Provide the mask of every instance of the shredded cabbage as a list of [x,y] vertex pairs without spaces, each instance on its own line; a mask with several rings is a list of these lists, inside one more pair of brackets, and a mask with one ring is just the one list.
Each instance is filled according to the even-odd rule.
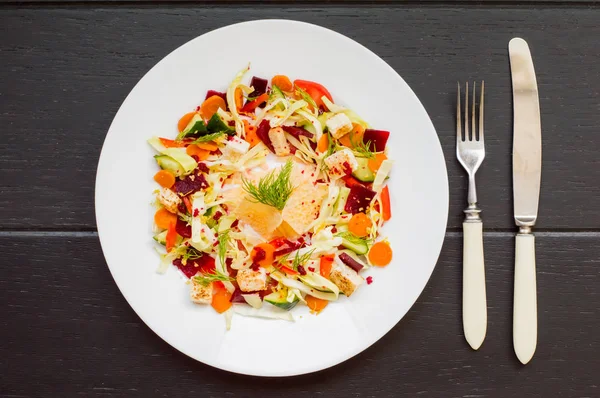
[[263,303],[258,293],[254,293],[252,294],[242,294],[242,296],[247,303],[252,307],[258,309],[262,307]]
[[284,285],[289,288],[293,288],[317,298],[330,301],[336,301],[338,297],[333,293],[322,292],[315,289],[309,287],[301,282],[294,279],[288,278],[279,274],[274,272],[270,274],[271,277]]
[[382,162],[380,167],[375,177],[372,188],[376,192],[380,192],[383,187],[383,183],[390,172],[393,164],[393,161],[387,159]]
[[302,100],[300,100],[295,102],[284,112],[282,116],[277,119],[277,121],[272,121],[271,124],[272,127],[276,127],[281,125],[285,121],[296,111],[305,107],[308,105],[306,101]]
[[265,307],[258,309],[250,307],[244,305],[234,304],[233,309],[234,313],[244,316],[250,317],[254,317],[272,319],[276,319],[285,320],[293,322],[295,321],[291,313],[287,311],[282,311],[273,306]]
[[238,135],[245,138],[245,131],[243,122],[239,115],[235,102],[235,92],[236,88],[240,87],[245,94],[250,94],[253,90],[253,88],[248,87],[240,84],[240,83],[244,76],[250,68],[249,63],[248,66],[239,72],[238,73],[233,80],[227,90],[226,95],[228,105],[232,118],[235,122],[235,129]]
[[337,298],[339,295],[339,288],[328,279],[324,277],[319,274],[309,271],[306,275],[299,276],[299,278],[302,282],[315,289],[322,291],[321,289],[325,289],[332,292]]
[[304,110],[298,110],[297,113],[302,116],[312,124],[315,131],[315,139],[317,143],[321,137],[323,133],[322,125],[321,124],[317,118],[313,115]]
[[228,332],[231,328],[231,323],[233,315],[233,312],[231,308],[228,309],[228,310],[224,312],[225,319],[226,323],[226,329]]

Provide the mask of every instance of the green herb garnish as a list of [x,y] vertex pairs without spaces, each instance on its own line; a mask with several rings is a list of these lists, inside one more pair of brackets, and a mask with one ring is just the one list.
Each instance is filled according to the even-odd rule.
[[230,230],[228,229],[218,234],[218,253],[221,264],[224,265],[226,261],[226,254],[230,239],[229,234]]
[[308,104],[312,105],[314,109],[318,109],[317,105],[313,98],[304,90],[297,86],[295,92],[303,98]]
[[225,282],[229,282],[233,281],[233,278],[226,275],[214,269],[213,272],[207,273],[203,273],[194,277],[194,280],[204,286],[208,286],[210,283],[218,281]]
[[368,141],[366,144],[362,139],[357,142],[354,141],[354,135],[353,135],[351,136],[350,137],[350,142],[353,147],[353,150],[359,154],[361,156],[366,158],[373,159],[375,158],[375,152],[374,152],[370,150],[371,142],[372,141]]
[[195,122],[195,124],[190,128],[179,133],[176,139],[178,141],[190,135],[196,134],[198,133],[202,134],[206,134],[208,132],[207,127],[204,122],[205,121],[200,120],[200,121]]
[[190,247],[182,256],[181,259],[183,265],[187,265],[187,261],[190,260],[195,260],[201,258],[204,254],[200,252],[195,249]]
[[340,232],[333,236],[338,237],[340,237],[348,241],[353,244],[358,245],[367,244],[372,240],[361,238],[359,237],[350,232],[346,231],[344,232]]
[[259,181],[257,185],[242,176],[243,189],[252,197],[254,203],[260,203],[277,208],[279,210],[283,210],[287,201],[293,192],[294,188],[291,182],[291,174],[293,166],[293,162],[289,159],[278,173],[274,170],[269,173]]
[[213,141],[219,138],[225,134],[225,132],[219,132],[215,133],[204,135],[198,138],[191,142],[191,144],[209,142],[209,141]]
[[297,270],[298,266],[302,266],[307,263],[315,249],[312,249],[312,250],[308,252],[301,256],[300,255],[298,250],[296,253],[296,255],[292,263],[293,270]]

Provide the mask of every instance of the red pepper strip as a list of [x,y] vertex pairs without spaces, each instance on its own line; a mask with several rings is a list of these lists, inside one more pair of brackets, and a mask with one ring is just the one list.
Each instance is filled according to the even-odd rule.
[[192,205],[188,197],[186,196],[187,197],[183,197],[183,201],[186,207],[186,208],[191,215],[192,213]]
[[167,252],[170,252],[173,248],[174,247],[177,236],[176,227],[176,223],[171,223],[169,226],[166,237],[166,248]]
[[292,269],[286,266],[283,266],[283,264],[280,268],[282,271],[289,275],[299,275],[299,272],[295,271]]
[[263,94],[262,94],[254,100],[246,103],[240,110],[242,112],[250,112],[254,111],[257,107],[268,100],[269,96],[269,95],[265,93]]
[[388,221],[391,217],[391,213],[390,198],[388,186],[386,185],[383,189],[381,193],[382,212],[383,218],[384,221]]

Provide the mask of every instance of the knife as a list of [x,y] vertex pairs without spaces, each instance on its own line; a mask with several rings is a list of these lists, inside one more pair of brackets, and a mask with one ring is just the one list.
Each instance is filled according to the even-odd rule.
[[521,363],[527,364],[533,356],[537,346],[537,306],[535,250],[535,240],[532,230],[537,218],[541,176],[541,124],[537,83],[531,55],[528,44],[522,38],[513,38],[509,44],[509,51],[512,79],[514,116],[513,135],[513,176],[514,218],[519,231],[516,236],[515,257],[513,324],[513,343],[515,352]]

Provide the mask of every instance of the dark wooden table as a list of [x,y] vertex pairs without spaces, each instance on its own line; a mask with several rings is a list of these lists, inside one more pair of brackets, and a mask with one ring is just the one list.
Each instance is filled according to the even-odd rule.
[[[361,4],[271,3],[260,8],[253,4],[165,2],[60,1],[0,2],[0,244],[2,256],[0,283],[2,326],[0,334],[0,395],[8,397],[124,396],[267,397],[348,397],[353,396],[428,397],[600,397],[600,156],[600,9],[596,2],[576,1],[425,2]],[[369,47],[400,73],[417,94],[433,120],[446,156],[450,185],[450,213],[445,243],[435,272],[419,300],[403,320],[379,342],[356,357],[327,371],[293,378],[268,380],[237,375],[210,368],[177,352],[146,327],[127,304],[109,274],[99,244],[94,216],[94,186],[97,161],[107,128],[124,98],[141,76],[172,49],[205,32],[231,23],[262,18],[289,18],[315,23],[338,31]],[[531,45],[539,84],[543,132],[543,171],[537,244],[539,323],[539,342],[534,360],[528,366],[519,365],[512,348],[512,295],[514,246],[511,191],[512,106],[507,44],[514,35],[524,37]],[[465,176],[454,156],[454,113],[456,80],[486,79],[486,159],[478,176],[480,201],[484,217],[489,321],[486,341],[478,352],[471,351],[464,339],[461,320],[461,223],[466,191]]]

